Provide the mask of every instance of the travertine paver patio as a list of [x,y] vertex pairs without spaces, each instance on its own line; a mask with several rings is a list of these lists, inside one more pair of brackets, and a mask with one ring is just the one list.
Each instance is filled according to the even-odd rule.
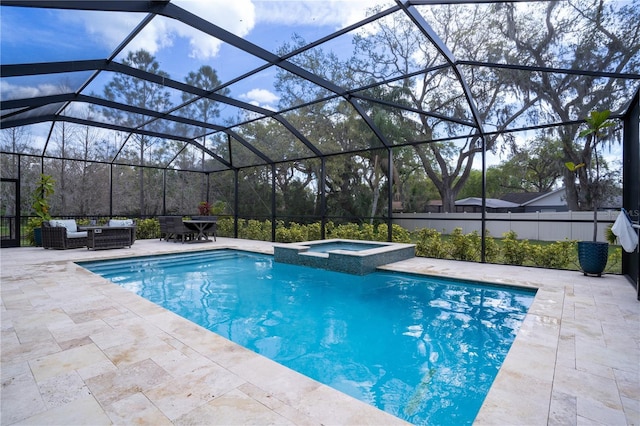
[[[225,247],[272,253],[271,243],[220,238],[216,243],[194,245],[145,240],[137,241],[132,248],[93,252],[82,249],[55,251],[33,248],[2,249],[0,253],[1,271],[1,424],[229,424],[402,424],[400,420],[238,346],[76,266],[73,261]],[[576,424],[640,425],[640,302],[635,300],[635,290],[624,277],[609,275],[599,278],[585,277],[575,272],[415,258],[389,265],[389,269],[535,287],[539,289],[529,313],[476,420],[476,424],[517,425]]]

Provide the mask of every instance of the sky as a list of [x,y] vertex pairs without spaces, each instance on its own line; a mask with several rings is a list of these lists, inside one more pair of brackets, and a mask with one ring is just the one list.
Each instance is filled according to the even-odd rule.
[[[2,6],[0,10],[0,60],[2,64],[12,64],[101,59],[107,59],[145,17],[147,13],[101,12]],[[309,43],[365,18],[368,9],[377,5],[389,6],[396,3],[391,0],[172,0],[174,4],[270,52],[276,52],[283,44],[291,41],[294,34],[300,35]],[[175,20],[157,15],[115,59],[119,63],[128,52],[145,49],[154,55],[162,71],[168,73],[173,80],[184,81],[189,72],[196,71],[203,65],[210,65],[223,83],[263,65],[264,61]],[[61,74],[4,78],[0,79],[0,101],[75,92],[93,75],[92,71]],[[280,99],[274,87],[276,70],[271,68],[231,85],[229,96],[269,110],[275,110]],[[113,73],[101,72],[82,93],[103,96],[104,86],[115,77]],[[46,123],[30,126],[36,145],[44,147],[50,124]],[[221,104],[221,119],[237,117],[239,110],[232,106]],[[81,117],[86,113],[83,104],[74,103],[74,107],[65,113]],[[333,44],[332,48],[343,48],[346,55],[350,52],[350,37],[343,37],[343,46]],[[174,105],[182,104],[181,92],[172,90],[172,101]]]
[[[77,59],[105,59],[146,15],[133,13],[111,13],[13,7],[2,7],[0,50],[3,64],[77,60]],[[364,18],[369,7],[390,2],[349,0],[173,0],[176,5],[223,28],[273,53],[286,42],[290,42],[294,33],[301,35],[308,43]],[[202,65],[210,65],[216,70],[220,79],[224,82],[264,64],[264,62],[214,38],[174,20],[158,16],[126,47],[125,52],[144,49],[156,56],[162,70],[169,73],[173,80],[183,81],[189,71],[195,71]],[[233,97],[273,110],[279,99],[272,85],[275,74],[272,70],[231,87]],[[2,81],[2,99],[14,98],[20,92],[48,94],[59,91],[60,82],[43,81],[45,77],[28,77],[18,81]],[[78,85],[87,78],[86,72],[64,76],[65,84]],[[94,83],[96,90],[112,76],[106,75]],[[122,60],[124,53],[115,59]]]
[[[141,13],[95,12],[1,6],[0,11],[0,55],[2,64],[11,64],[107,58],[146,15]],[[377,5],[387,7],[396,3],[392,0],[173,0],[176,5],[272,53],[291,40],[294,33],[300,35],[309,43],[365,18],[368,9]],[[160,68],[176,81],[183,81],[189,71],[196,71],[201,65],[209,65],[216,70],[223,83],[263,65],[263,61],[229,45],[174,20],[157,15],[115,60],[121,61],[126,52],[144,49],[152,53],[160,64]],[[0,100],[40,96],[71,91],[61,86],[77,89],[91,76],[91,71],[53,76],[32,76],[0,79]],[[280,99],[274,87],[275,71],[273,67],[229,87],[232,97],[270,110],[274,110]],[[114,75],[104,71],[85,92],[100,95],[105,85]],[[349,36],[344,36],[325,47],[349,55],[351,45]],[[238,110],[226,106],[229,116]],[[179,94],[176,90],[174,104],[180,103]]]

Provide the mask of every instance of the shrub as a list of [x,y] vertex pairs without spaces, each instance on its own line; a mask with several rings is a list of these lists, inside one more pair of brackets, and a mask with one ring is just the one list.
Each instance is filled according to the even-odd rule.
[[217,221],[217,235],[224,237],[234,237],[234,218],[219,218]]
[[325,225],[325,233],[327,238],[332,238],[331,235],[332,235],[335,228],[335,224],[331,221],[328,221]]
[[613,250],[609,255],[606,271],[610,273],[621,274],[622,254],[622,249],[619,247]]
[[[393,242],[402,243],[411,243],[411,236],[409,232],[404,228],[396,224],[392,224]],[[386,242],[387,233],[385,228],[384,237]],[[384,226],[386,227],[386,223]]]
[[308,241],[308,231],[306,226],[293,222],[289,224],[289,227],[286,227],[282,221],[278,221],[276,229],[276,241],[286,243]]
[[317,222],[306,225],[308,241],[320,240],[321,238],[321,225],[319,222]]
[[248,226],[247,221],[248,220],[240,219],[237,221],[238,231],[238,237],[241,238],[246,238],[243,236],[247,234],[244,231],[244,229]]
[[517,240],[517,235],[514,231],[510,231],[503,234],[503,246],[502,251],[503,263],[511,265],[523,265],[527,259],[528,255],[531,251],[531,248],[528,240]]
[[[490,236],[489,231],[486,231],[485,242],[485,261],[491,263],[498,263],[500,256],[500,248],[494,238]],[[478,253],[482,252],[481,251],[481,245],[477,249]]]
[[375,232],[373,234],[370,238],[366,238],[369,240],[386,242],[388,238],[388,227],[386,223],[381,223],[375,228]]
[[[485,261],[492,263],[500,263],[514,265],[532,264],[543,268],[570,269],[571,262],[577,263],[575,241],[565,240],[546,245],[533,244],[526,240],[517,240],[516,232],[510,231],[503,234],[502,251],[494,238],[487,233],[485,241]],[[477,231],[464,235],[461,228],[455,228],[448,239],[444,239],[441,233],[433,229],[422,229],[415,232],[416,244],[416,256],[471,261],[480,261],[482,239]],[[351,223],[336,225],[330,221],[325,224],[326,238],[338,238],[358,240],[387,241],[387,223],[376,225]],[[292,222],[286,227],[283,221],[278,221],[276,228],[276,241],[285,243],[318,240],[321,236],[321,224],[317,222],[307,225]],[[252,240],[271,241],[271,221],[239,220],[238,237]],[[153,238],[159,234],[159,226],[156,219],[138,222],[138,238]],[[408,243],[412,241],[410,232],[398,225],[393,223],[393,242]],[[233,237],[233,218],[218,219],[218,236]],[[621,249],[611,253],[609,261],[611,270],[620,264]]]
[[462,228],[457,227],[453,231],[450,240],[450,247],[449,254],[453,259],[466,261],[471,260],[479,260],[477,249],[480,238],[477,231],[467,235],[462,234]]
[[442,258],[446,258],[447,254],[447,247],[443,242],[441,233],[434,229],[426,228],[418,231],[418,240],[416,244],[416,255],[421,257]]
[[136,239],[148,239],[159,238],[160,234],[160,228],[158,219],[145,219],[137,221],[136,234]]
[[613,232],[612,228],[614,224],[609,224],[605,229],[605,238],[609,244],[614,245],[617,243],[617,237]]
[[289,229],[283,226],[281,226],[277,225],[276,230],[276,242],[280,242],[287,243],[292,242]]
[[77,226],[86,226],[91,224],[91,220],[88,218],[78,218],[80,219],[76,219],[76,222]]
[[308,230],[307,226],[293,222],[289,226],[290,231],[291,235],[291,241],[296,242],[309,241],[308,234]]
[[577,242],[573,240],[565,240],[556,242],[550,245],[549,247],[556,252],[557,265],[556,268],[566,269],[570,263],[574,263],[577,262]]
[[361,234],[360,228],[358,224],[354,223],[349,223],[345,224],[341,224],[335,227],[330,234],[330,238],[335,239],[343,239],[360,240]]
[[564,269],[573,259],[575,251],[576,253],[575,241],[566,240],[560,241],[545,246],[541,245],[530,245],[530,257],[534,265],[545,268]]
[[[364,240],[375,241],[376,239],[376,229],[374,225],[365,223],[360,228],[360,232],[358,240],[359,239]],[[386,237],[385,240],[386,242]]]
[[238,237],[244,239],[267,241],[271,241],[271,220],[260,221],[251,219],[252,220],[247,220],[239,221],[238,228]]

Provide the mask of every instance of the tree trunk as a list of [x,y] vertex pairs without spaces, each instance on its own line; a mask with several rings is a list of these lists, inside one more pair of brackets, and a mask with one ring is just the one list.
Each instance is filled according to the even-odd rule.
[[376,186],[373,190],[373,198],[372,202],[370,218],[369,223],[373,225],[373,218],[377,209],[377,205],[379,200],[380,195],[380,191],[378,186]]
[[452,189],[445,187],[437,188],[442,198],[443,212],[455,212],[455,203],[457,192],[455,194]]
[[564,183],[566,190],[566,200],[569,211],[579,211],[578,193],[575,181],[575,174],[568,170],[564,172]]
[[373,173],[373,180],[371,184],[373,192],[372,202],[369,222],[373,225],[373,218],[377,209],[377,205],[379,200],[380,195],[379,184],[380,180],[380,176],[378,172],[379,162],[379,156],[375,154],[374,158]]
[[[393,161],[392,168],[392,174],[393,192],[392,196],[394,201],[403,201],[404,197],[403,190],[401,183],[400,175],[398,169],[396,166],[395,161],[391,160]],[[384,174],[389,178],[389,172],[388,161],[382,161],[379,165]]]

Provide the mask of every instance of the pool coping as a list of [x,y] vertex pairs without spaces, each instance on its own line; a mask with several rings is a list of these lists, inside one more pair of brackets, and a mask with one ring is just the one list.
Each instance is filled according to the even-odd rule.
[[[158,423],[184,423],[197,416],[219,423],[269,422],[296,424],[404,424],[401,420],[354,399],[228,341],[75,265],[75,261],[204,249],[200,247],[142,240],[129,249],[95,252],[78,250],[54,251],[32,248],[2,249],[2,424],[50,419],[67,420],[82,412],[97,423],[158,419]],[[536,297],[474,424],[536,424],[589,422],[630,424],[640,419],[639,385],[640,343],[640,304],[636,301],[633,287],[622,276],[584,277],[576,272],[416,258],[390,264],[380,269],[467,279],[491,283],[538,288]],[[153,365],[167,380],[139,392],[105,397],[106,382],[120,380],[122,372]],[[222,391],[189,410],[189,398],[175,396],[175,389],[200,389],[201,380],[212,380]],[[272,243],[219,238],[214,248],[230,248],[272,254]],[[173,354],[204,365],[184,375],[185,365],[176,365],[154,351],[161,345]],[[92,392],[50,401],[51,395],[66,394],[70,385],[55,382],[73,376]],[[225,374],[224,386],[209,375],[197,375],[208,368]],[[132,339],[132,329],[137,339],[158,344],[138,345]],[[119,339],[131,342],[131,347],[113,344]],[[76,359],[77,365],[61,362],[61,357]],[[96,305],[98,300],[111,308],[100,310]],[[89,323],[100,328],[86,329]]]

